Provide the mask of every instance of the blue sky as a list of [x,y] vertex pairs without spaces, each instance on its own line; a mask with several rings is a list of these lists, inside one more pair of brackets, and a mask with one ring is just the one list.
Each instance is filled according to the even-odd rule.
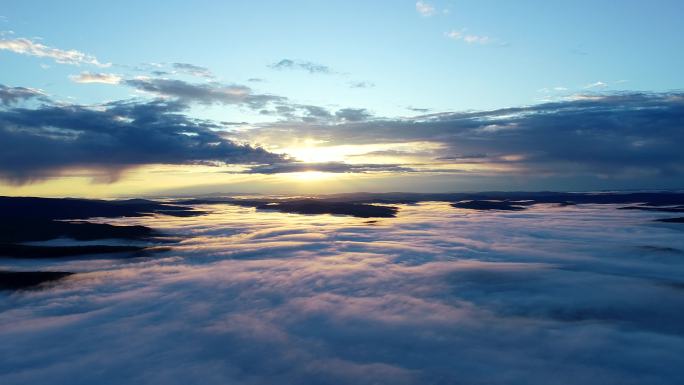
[[[494,110],[571,100],[578,96],[644,92],[655,93],[679,92],[684,86],[680,68],[684,68],[684,28],[680,20],[684,7],[682,1],[418,1],[297,1],[221,2],[217,1],[111,2],[73,1],[67,2],[8,0],[0,10],[0,40],[7,42],[23,39],[62,52],[73,50],[89,56],[77,63],[59,63],[57,58],[23,54],[8,48],[0,49],[0,85],[37,89],[56,103],[92,106],[115,101],[182,97],[164,90],[150,91],[151,84],[132,84],[131,79],[168,79],[223,92],[241,92],[283,99],[270,102],[271,110],[240,102],[185,98],[184,115],[220,122],[245,122],[239,140],[259,144],[271,151],[295,146],[291,143],[263,142],[265,136],[246,135],[247,129],[293,121],[293,115],[284,113],[286,107],[316,106],[337,120],[328,123],[330,129],[346,120],[335,112],[353,108],[371,119],[399,120],[427,113]],[[80,73],[110,75],[109,84],[76,82]],[[173,67],[176,62],[205,68],[212,77],[194,75]],[[319,139],[291,132],[294,136],[313,143]],[[275,66],[284,60],[289,61],[289,66]]]
[[[406,114],[405,106],[446,110],[485,109],[532,104],[547,96],[539,90],[561,87],[576,93],[589,84],[604,82],[612,89],[664,91],[683,87],[679,68],[684,67],[684,50],[680,50],[684,34],[679,19],[684,12],[684,3],[677,1],[566,1],[473,1],[429,2],[436,9],[433,16],[421,16],[412,1],[337,2],[301,1],[219,2],[215,1],[113,2],[75,1],[71,2],[5,1],[2,29],[15,31],[15,36],[42,38],[45,45],[87,52],[106,62],[132,66],[148,62],[186,62],[208,67],[226,82],[245,83],[248,78],[263,78],[269,82],[258,87],[306,103],[352,105],[371,109],[383,115]],[[73,96],[85,102],[101,102],[101,86],[83,87],[74,84],[66,77],[80,69],[57,64],[44,71],[37,66],[44,60],[2,52],[2,83],[38,87],[63,96]],[[305,73],[277,72],[266,67],[286,57],[323,64],[340,74],[312,77]],[[444,35],[453,30],[489,37],[498,42],[483,45],[455,41]],[[347,83],[366,81],[376,85],[370,89],[350,89]],[[127,95],[108,88],[113,97]]]

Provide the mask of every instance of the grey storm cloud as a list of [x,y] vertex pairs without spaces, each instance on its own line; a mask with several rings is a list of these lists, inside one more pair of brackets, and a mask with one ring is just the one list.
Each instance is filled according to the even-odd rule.
[[262,108],[271,103],[282,103],[288,99],[280,96],[264,94],[255,94],[250,87],[242,85],[225,85],[217,83],[207,83],[199,84],[191,83],[180,80],[156,78],[138,78],[123,81],[123,84],[137,89],[143,91],[166,97],[171,97],[188,103],[192,102],[204,104],[242,104],[254,109]]
[[96,108],[74,105],[43,105],[37,108],[7,108],[0,110],[0,177],[15,183],[24,183],[58,174],[65,170],[76,168],[103,170],[114,180],[121,171],[128,168],[148,164],[188,164],[208,162],[239,164],[285,162],[282,156],[270,153],[261,148],[235,143],[223,137],[214,130],[222,128],[211,122],[192,119],[181,113],[187,107],[179,101],[154,100],[149,102],[114,102]]
[[278,70],[302,70],[308,72],[312,74],[330,74],[334,72],[329,67],[321,64],[314,63],[309,61],[300,61],[289,59],[282,59],[276,63],[269,65],[270,68]]
[[316,171],[334,173],[354,173],[377,172],[414,172],[409,168],[394,164],[351,164],[340,162],[314,162],[310,163],[300,162],[288,162],[281,163],[258,165],[252,167],[244,172],[246,173],[257,174],[271,174],[299,172]]
[[23,101],[31,99],[36,99],[45,100],[45,95],[40,91],[35,89],[23,87],[12,87],[0,84],[0,101],[4,106],[8,106],[16,103],[20,101]]
[[434,155],[445,160],[471,154],[487,154],[491,159],[482,158],[483,162],[497,161],[514,164],[533,173],[546,172],[556,174],[581,172],[597,174],[643,173],[681,177],[684,172],[684,153],[680,147],[684,140],[684,93],[629,93],[625,94],[596,95],[520,108],[509,108],[489,111],[435,114],[406,119],[377,119],[355,122],[367,114],[362,110],[340,110],[335,114],[349,122],[334,125],[277,123],[263,126],[252,133],[263,140],[284,134],[310,137],[326,141],[330,144],[359,144],[425,141],[440,143],[443,148]]

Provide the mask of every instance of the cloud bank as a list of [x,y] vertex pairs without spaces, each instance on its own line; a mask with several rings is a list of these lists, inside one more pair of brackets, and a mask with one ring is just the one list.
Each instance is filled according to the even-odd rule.
[[398,217],[367,225],[364,219],[329,216],[309,216],[264,212],[236,206],[211,206],[211,216],[190,218],[136,218],[119,222],[152,226],[188,238],[168,254],[126,261],[98,260],[48,263],[49,269],[82,272],[44,290],[1,295],[0,318],[0,380],[7,385],[44,382],[77,384],[154,383],[179,384],[201,382],[205,384],[467,384],[574,385],[578,383],[599,385],[676,384],[684,373],[684,302],[682,288],[684,242],[678,229],[651,223],[660,213],[617,210],[609,206],[555,207],[540,205],[523,212],[477,212],[451,208],[448,204],[402,205]]
[[105,171],[113,181],[127,168],[151,164],[192,164],[201,163],[234,164],[269,163],[287,161],[281,156],[270,153],[261,148],[235,143],[221,136],[222,127],[214,123],[190,118],[181,113],[188,107],[179,101],[154,100],[147,102],[123,101],[110,103],[95,107],[45,104],[36,108],[6,108],[0,111],[0,177],[15,183],[23,183],[58,175],[70,169],[84,169]]

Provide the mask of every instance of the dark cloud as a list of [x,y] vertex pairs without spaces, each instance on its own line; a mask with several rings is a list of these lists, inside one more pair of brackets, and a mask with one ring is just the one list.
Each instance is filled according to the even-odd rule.
[[194,76],[208,78],[213,78],[215,77],[211,71],[208,68],[187,63],[173,63],[172,65],[175,70],[189,74]]
[[0,84],[0,101],[4,106],[8,106],[15,103],[31,99],[37,99],[46,100],[45,95],[41,92],[37,90],[29,88],[21,87],[12,87]]
[[276,95],[255,93],[251,88],[243,85],[227,85],[215,82],[203,83],[190,83],[182,80],[159,78],[138,78],[120,81],[121,83],[139,90],[167,98],[172,98],[185,103],[240,105],[256,110],[263,115],[277,116],[287,121],[298,121],[310,123],[329,123],[339,121],[355,122],[368,119],[372,116],[367,110],[363,109],[344,108],[336,111],[334,115],[325,107],[292,103],[288,98]]
[[414,112],[423,113],[427,113],[431,111],[431,109],[427,108],[420,108],[414,107],[408,106],[410,107],[405,107],[409,110]]
[[336,111],[335,116],[340,119],[350,122],[356,122],[366,120],[372,116],[366,109],[361,108],[357,109],[353,108],[344,108]]
[[130,102],[114,102],[95,108],[73,105],[44,105],[36,109],[14,108],[0,110],[0,176],[16,183],[23,183],[55,175],[69,169],[82,168],[105,171],[111,180],[115,180],[120,172],[126,168],[149,164],[189,164],[207,162],[238,164],[284,162],[283,157],[268,152],[262,149],[234,143],[224,138],[214,130],[222,128],[214,123],[189,118],[181,113],[186,107],[182,102],[154,100],[146,103]]
[[338,110],[333,114],[329,109],[320,106],[289,103],[287,100],[279,101],[270,109],[263,109],[259,112],[263,115],[269,115],[281,117],[283,122],[302,122],[310,124],[317,123],[328,125],[341,122],[354,122],[368,119],[372,116],[366,109],[360,109],[346,108]]
[[254,132],[262,138],[268,138],[271,134],[305,136],[327,141],[330,145],[427,141],[442,144],[442,149],[435,152],[434,156],[446,158],[472,154],[486,154],[497,162],[513,165],[521,172],[533,175],[563,175],[584,174],[602,177],[630,177],[647,175],[673,178],[681,184],[684,171],[684,153],[678,145],[684,141],[684,93],[631,93],[621,94],[579,96],[573,99],[527,107],[502,109],[489,111],[433,114],[409,119],[377,119],[358,122],[366,117],[366,113],[348,109],[338,111],[336,115],[352,123],[329,125],[306,124],[294,125],[287,123],[268,125]]
[[271,174],[299,172],[316,171],[334,173],[354,173],[377,172],[414,172],[410,168],[392,164],[349,164],[341,162],[323,162],[319,163],[291,162],[279,163],[263,165],[258,165],[251,168],[244,173],[261,174]]
[[444,156],[436,158],[436,160],[462,161],[479,160],[483,160],[488,158],[487,154],[453,154],[455,155]]
[[301,70],[306,71],[312,74],[329,74],[333,73],[331,69],[327,66],[307,61],[297,61],[289,59],[283,59],[278,62],[270,65],[269,66],[270,68],[278,70]]
[[122,81],[124,84],[142,91],[153,93],[160,96],[176,98],[185,102],[194,102],[204,104],[242,104],[254,109],[260,109],[270,103],[277,102],[285,102],[286,98],[278,96],[265,94],[257,94],[253,93],[252,89],[243,85],[225,85],[218,83],[205,83],[199,84],[189,83],[181,80],[154,78],[139,78]]
[[298,105],[297,108],[304,111],[304,115],[302,119],[305,121],[313,121],[330,120],[334,117],[327,109],[319,106],[311,105]]

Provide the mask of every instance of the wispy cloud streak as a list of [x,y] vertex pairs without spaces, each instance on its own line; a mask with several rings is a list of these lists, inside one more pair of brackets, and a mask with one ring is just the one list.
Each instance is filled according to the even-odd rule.
[[50,47],[38,42],[25,38],[17,38],[15,39],[0,39],[0,50],[5,50],[19,54],[53,59],[56,63],[65,64],[78,65],[85,64],[94,65],[100,67],[109,67],[112,63],[102,63],[94,56],[75,50],[66,50]]

